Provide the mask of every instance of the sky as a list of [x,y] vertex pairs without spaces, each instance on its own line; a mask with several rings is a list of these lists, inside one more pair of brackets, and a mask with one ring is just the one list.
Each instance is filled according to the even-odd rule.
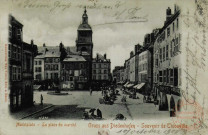
[[107,53],[107,58],[111,58],[111,70],[116,66],[121,66],[124,64],[125,60],[129,58],[130,54],[136,44],[143,44],[145,34],[151,33],[153,29],[162,27],[166,17],[166,10],[169,6],[173,12],[175,1],[161,0],[133,0],[129,1],[119,0],[87,0],[83,1],[67,0],[47,0],[43,1],[39,0],[34,1],[28,0],[18,0],[10,4],[10,10],[12,15],[24,25],[23,30],[23,41],[30,43],[32,38],[37,46],[42,46],[44,42],[48,46],[57,46],[62,42],[65,47],[70,46],[75,46],[75,42],[77,35],[77,29],[82,19],[82,15],[84,11],[84,6],[87,6],[88,22],[92,26],[93,34],[93,58],[98,53],[102,54]]

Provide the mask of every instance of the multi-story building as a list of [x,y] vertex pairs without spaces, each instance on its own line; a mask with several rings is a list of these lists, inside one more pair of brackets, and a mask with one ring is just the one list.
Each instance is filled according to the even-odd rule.
[[23,54],[22,63],[22,94],[21,92],[22,98],[21,96],[22,102],[22,106],[24,107],[28,107],[33,105],[33,82],[34,78],[33,74],[34,62],[34,58],[37,54],[37,46],[33,44],[33,41],[31,41],[31,44],[30,44],[23,42],[23,49],[22,56]]
[[139,55],[143,48],[141,45],[137,44],[136,46],[135,44],[135,50],[134,48],[135,54],[135,83],[137,83],[138,85],[139,81],[138,78],[139,80]]
[[21,107],[21,101],[22,83],[22,49],[23,51],[22,44],[22,31],[23,25],[12,16],[9,16],[9,45],[8,43],[9,49],[8,48],[9,54],[8,52],[9,60],[9,72],[10,90],[10,106],[12,110]]
[[[122,66],[116,66],[113,70],[113,82],[116,84],[121,83],[121,70],[123,70],[123,72],[125,72],[125,68]],[[125,73],[123,73],[123,77],[124,77]],[[125,78],[123,78],[123,79],[124,79]]]
[[138,66],[139,64],[138,73],[138,84],[140,85],[135,86],[135,88],[140,89],[142,89],[143,94],[150,95],[148,94],[152,94],[153,76],[153,49],[155,38],[157,35],[158,29],[154,29],[152,33],[148,34],[146,34],[144,38],[143,47],[140,47],[140,50],[138,52],[139,55],[138,60]]
[[36,80],[40,81],[45,80],[44,65],[45,65],[44,62],[45,55],[41,54],[42,55],[37,55],[34,59],[34,80]]
[[125,67],[125,76],[126,82],[130,82],[130,59],[126,59],[128,60],[125,60],[125,65],[124,63]]
[[23,25],[12,16],[10,14],[9,19],[9,47],[8,51],[9,59],[9,75],[10,89],[9,87],[10,93],[10,107],[11,111],[13,111],[21,108],[22,107],[27,107],[33,105],[33,65],[34,55],[36,55],[37,51],[37,46],[33,44],[33,41],[31,41],[31,44],[26,44],[28,43],[23,42],[23,37],[22,33],[23,29]]
[[138,87],[136,88],[140,89],[145,85],[145,87],[142,92],[145,94],[149,93],[150,90],[151,92],[151,82],[149,82],[148,78],[150,74],[151,76],[151,71],[147,69],[151,68],[153,67],[149,67],[149,63],[151,63],[151,58],[150,60],[151,55],[149,51],[150,50],[145,50],[139,54],[139,74],[138,72],[139,77],[138,79],[140,86],[139,84],[139,88]]
[[105,56],[103,56],[99,54],[98,55],[97,53],[96,58],[93,59],[92,64],[92,82],[94,86],[97,85],[98,85],[97,87],[105,86],[109,84],[110,83],[111,73],[110,75],[111,67],[111,63],[110,59],[108,59],[106,58],[106,54],[103,55]]
[[52,80],[54,82],[58,83],[58,82],[60,78],[60,65],[61,67],[60,60],[61,52],[59,51],[59,47],[55,47],[53,48],[49,49],[51,50],[46,50],[45,56],[44,59],[44,75],[46,80]]
[[86,69],[87,65],[88,67],[86,59],[82,56],[76,55],[69,55],[62,61],[61,66],[62,64],[61,75],[61,84],[60,84],[62,89],[67,89],[72,90],[77,89],[75,90],[82,89],[87,89],[88,87],[87,83],[89,79],[89,77],[87,73],[87,67]]
[[123,67],[119,70],[120,78],[119,76],[120,80],[120,84],[123,84],[125,81],[125,68]]
[[39,46],[38,49],[38,54],[34,59],[34,80],[36,80],[36,82],[40,82],[46,80],[51,80],[49,81],[58,83],[58,81],[60,78],[61,61],[66,57],[64,53],[66,53],[66,51],[63,44],[61,42],[59,46],[46,46],[45,42],[43,45],[44,46]]
[[135,63],[135,55],[133,51],[131,51],[130,56],[130,61],[129,59],[130,63],[129,74],[130,72],[129,79],[130,83],[134,84],[135,82],[135,66],[136,68]]
[[172,13],[170,8],[167,9],[166,14],[166,20],[163,27],[160,29],[159,34],[156,39],[154,46],[154,81],[153,88],[155,92],[157,99],[159,102],[159,110],[170,110],[175,112],[176,110],[180,110],[180,106],[175,107],[178,105],[180,101],[181,75],[181,64],[182,66],[180,59],[182,59],[180,51],[181,51],[181,37],[180,20],[181,20],[180,16],[180,12],[179,8],[175,6],[175,10],[173,14]]

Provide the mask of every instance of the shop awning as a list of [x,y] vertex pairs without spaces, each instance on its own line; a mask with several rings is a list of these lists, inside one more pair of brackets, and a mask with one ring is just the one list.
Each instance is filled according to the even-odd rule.
[[137,88],[137,89],[141,89],[145,84],[146,83],[142,83],[138,85]]
[[133,88],[137,88],[140,84],[138,84],[133,87]]
[[134,84],[128,84],[127,87],[128,88],[132,87]]
[[126,87],[127,87],[127,86],[129,82],[128,82],[123,86]]

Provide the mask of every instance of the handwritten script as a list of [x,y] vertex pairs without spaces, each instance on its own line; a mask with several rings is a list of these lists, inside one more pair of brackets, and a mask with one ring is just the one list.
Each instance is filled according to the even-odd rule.
[[[206,56],[207,58],[207,46],[206,48],[207,43],[206,38],[207,22],[207,16],[208,18],[207,12],[208,12],[207,8],[208,4],[203,0],[196,0],[195,3],[195,11],[190,16],[190,10],[187,9],[187,11],[185,17],[183,21],[185,25],[187,34],[185,46],[185,53],[184,53],[186,56],[185,67],[183,71],[185,75],[185,90],[182,90],[182,95],[185,100],[185,104],[194,104],[198,103],[202,104],[204,108],[204,103],[205,97],[203,97],[202,92],[203,90],[201,86],[200,88],[200,82],[199,82],[202,77],[198,74],[202,74],[206,73],[207,64],[206,66],[207,61]],[[199,126],[201,128],[207,128],[206,124],[204,122],[204,109],[203,110],[200,118],[198,118],[198,121],[200,121]],[[200,101],[201,96],[203,99],[203,105]],[[183,108],[187,111],[188,109],[187,105]],[[195,110],[195,115],[198,110]]]

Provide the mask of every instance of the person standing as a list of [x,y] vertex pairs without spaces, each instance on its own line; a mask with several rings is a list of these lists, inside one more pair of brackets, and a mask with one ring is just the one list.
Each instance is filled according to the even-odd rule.
[[97,108],[97,117],[101,119],[102,119],[102,113],[99,108],[98,110]]
[[101,89],[102,93],[102,97],[104,93],[104,89]]
[[43,105],[43,98],[42,93],[40,98],[41,102],[41,105]]
[[92,95],[92,88],[90,86],[90,95]]

